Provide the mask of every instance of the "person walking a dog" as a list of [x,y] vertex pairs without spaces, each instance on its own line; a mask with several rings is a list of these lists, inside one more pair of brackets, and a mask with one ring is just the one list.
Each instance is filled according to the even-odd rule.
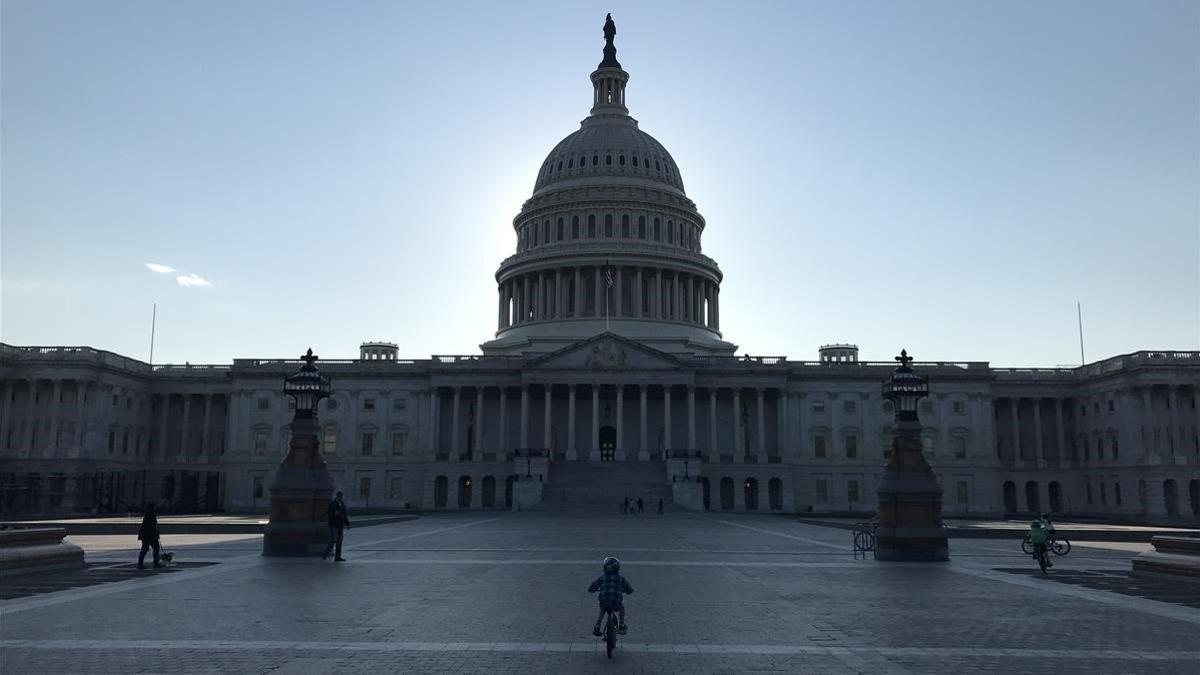
[[138,569],[145,569],[144,560],[149,549],[153,548],[153,568],[160,568],[164,566],[160,563],[160,535],[156,515],[156,505],[149,502],[146,506],[144,517],[138,532],[138,538],[141,542],[141,549],[138,559]]
[[335,497],[329,504],[327,513],[329,530],[329,541],[326,549],[322,557],[323,560],[327,559],[330,552],[336,545],[335,561],[344,563],[345,559],[342,556],[342,550],[344,530],[350,527],[347,510],[343,500],[343,491],[338,491]]

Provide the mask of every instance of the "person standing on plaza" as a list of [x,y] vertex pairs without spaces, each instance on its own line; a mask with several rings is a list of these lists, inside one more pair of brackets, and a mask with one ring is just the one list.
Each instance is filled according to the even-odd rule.
[[156,515],[156,506],[149,502],[146,506],[144,517],[138,532],[138,538],[141,542],[141,549],[138,560],[138,569],[145,569],[144,560],[148,550],[153,548],[153,568],[160,568],[164,566],[160,562],[160,535]]
[[657,511],[658,514],[663,514],[664,512],[663,507],[664,509],[664,503],[663,498],[660,497],[658,500]]
[[321,559],[326,560],[330,552],[336,545],[335,561],[344,563],[345,559],[342,556],[342,550],[344,530],[350,527],[347,510],[343,500],[343,492],[338,491],[335,497],[330,503],[327,511],[329,531],[329,542]]
[[630,499],[628,495],[626,495],[624,501],[623,506],[623,510],[624,514],[629,514],[630,510]]
[[639,497],[636,502],[637,506],[637,511],[639,514],[644,513],[644,503],[643,498]]

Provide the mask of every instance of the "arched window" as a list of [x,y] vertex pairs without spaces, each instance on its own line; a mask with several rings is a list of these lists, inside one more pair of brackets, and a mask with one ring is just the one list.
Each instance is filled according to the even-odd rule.
[[579,228],[579,216],[572,216],[571,229],[571,239],[578,239],[580,235]]
[[606,165],[608,166],[612,165],[612,155],[607,153],[606,158]]
[[549,219],[546,219],[543,224],[543,229],[542,242],[545,244],[550,242],[550,226],[551,224]]
[[674,243],[674,226],[673,221],[669,220],[667,222],[667,243]]
[[644,240],[646,237],[646,221],[645,216],[639,216],[638,221],[638,238]]
[[574,161],[571,157],[568,161],[567,168],[569,169],[573,169],[574,165]]
[[556,225],[556,240],[561,242],[564,238],[564,220],[562,217],[558,217]]
[[655,166],[656,172],[661,173],[661,166],[659,161],[655,159]]
[[563,167],[562,161],[560,160],[557,164],[557,171],[560,172],[562,171]]
[[758,481],[754,478],[747,478],[744,483],[744,502],[746,510],[758,510]]
[[598,166],[599,162],[599,158],[598,154],[594,154],[592,158],[592,165],[594,166]]
[[625,166],[626,160],[625,162],[626,159],[624,154],[620,154],[618,158],[618,164],[621,166]]
[[632,167],[637,169],[639,165],[637,156],[632,154],[631,159]]
[[448,490],[448,481],[447,477],[443,475],[438,475],[435,480],[434,503],[434,508],[445,508],[447,500]]
[[596,238],[596,218],[594,214],[590,214],[588,217],[588,229],[587,234],[588,238]]
[[622,214],[622,223],[621,236],[624,238],[630,238],[630,216],[627,214]]
[[585,156],[581,156],[579,164],[579,166],[582,170],[586,165],[586,158]]
[[536,247],[539,242],[539,229],[535,224],[532,229],[533,235],[532,245]]
[[604,236],[607,238],[611,238],[613,235],[613,218],[612,214],[605,214],[604,221]]
[[660,223],[660,219],[656,217],[653,221],[653,239],[656,241],[661,241]]
[[782,509],[782,481],[778,478],[771,478],[769,482],[769,509],[777,511]]

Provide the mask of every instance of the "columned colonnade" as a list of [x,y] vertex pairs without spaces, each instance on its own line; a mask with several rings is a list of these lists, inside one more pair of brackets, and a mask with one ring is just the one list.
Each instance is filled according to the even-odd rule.
[[[529,322],[589,317],[644,318],[695,323],[717,330],[720,325],[719,285],[708,276],[655,267],[615,265],[608,267],[595,265],[591,266],[545,269],[512,276],[498,286],[498,327],[502,329]],[[605,307],[606,268],[612,271],[612,289]]]
[[[691,384],[531,383],[519,385],[464,385],[435,387],[430,413],[429,451],[434,459],[452,461],[480,460],[484,454],[503,460],[514,449],[557,450],[564,459],[601,459],[601,430],[611,426],[614,433],[614,460],[623,460],[630,451],[643,461],[674,451],[705,454],[710,461],[778,461],[785,395],[779,388],[768,388],[695,386]],[[707,399],[707,429],[698,424],[698,408]],[[511,404],[519,408],[515,429],[509,429]],[[581,422],[590,421],[587,438],[580,438]],[[775,428],[768,429],[768,398],[776,409],[769,417]],[[534,437],[534,424],[540,424],[541,437]],[[466,410],[467,401],[474,401],[473,415]],[[565,447],[554,447],[565,436]],[[491,440],[485,447],[485,428]]]

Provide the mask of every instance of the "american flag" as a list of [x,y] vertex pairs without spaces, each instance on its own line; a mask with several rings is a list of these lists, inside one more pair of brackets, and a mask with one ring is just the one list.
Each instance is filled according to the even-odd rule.
[[614,286],[614,281],[613,270],[611,266],[606,266],[605,277],[606,287],[610,288]]

